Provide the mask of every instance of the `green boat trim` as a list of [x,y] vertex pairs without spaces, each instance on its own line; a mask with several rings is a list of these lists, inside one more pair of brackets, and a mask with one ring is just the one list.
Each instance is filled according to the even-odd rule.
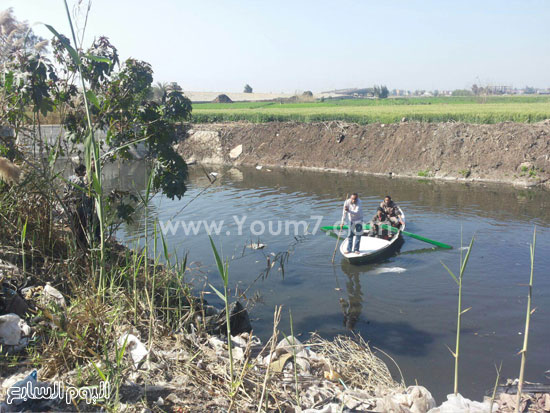
[[[443,249],[452,249],[452,246],[444,243],[424,237],[423,236],[406,231],[401,231],[402,234],[421,241],[431,244]],[[339,225],[335,226],[324,226],[320,228],[323,231],[332,231],[342,229],[349,229],[348,225],[344,225],[342,226]],[[395,233],[399,232],[399,229],[386,224],[381,224],[382,228],[389,230]],[[370,229],[370,224],[364,224],[363,227],[366,231]]]

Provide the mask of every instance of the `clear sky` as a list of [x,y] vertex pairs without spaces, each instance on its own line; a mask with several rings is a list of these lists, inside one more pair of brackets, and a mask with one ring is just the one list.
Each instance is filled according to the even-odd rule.
[[[133,57],[150,62],[155,72],[155,81],[177,81],[185,90],[204,91],[240,91],[247,82],[258,92],[289,92],[309,90],[317,92],[338,88],[357,87],[385,84],[391,89],[444,89],[469,88],[472,84],[550,87],[550,0],[497,1],[469,0],[382,0],[378,1],[356,0],[257,1],[201,0],[93,0],[87,31],[88,39],[105,34],[118,49],[122,58]],[[17,19],[51,24],[65,34],[69,32],[62,0],[0,0],[0,9],[13,7]],[[43,28],[36,26],[38,34],[47,35]]]

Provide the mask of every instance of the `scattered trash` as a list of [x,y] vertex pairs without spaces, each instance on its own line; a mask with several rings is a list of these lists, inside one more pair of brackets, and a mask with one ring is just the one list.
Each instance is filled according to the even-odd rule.
[[[3,288],[3,290],[0,290],[0,307],[3,313],[13,313],[23,318],[29,310],[29,306],[23,297],[22,297],[14,290],[10,288]],[[1,299],[5,299],[3,305]]]
[[325,370],[324,374],[325,379],[332,381],[338,381],[342,378],[341,377],[338,372],[335,371],[331,369],[332,370],[326,371]]
[[256,167],[257,170],[261,170],[263,167],[264,166],[258,165]]
[[43,303],[46,304],[53,302],[63,308],[67,307],[66,306],[66,302],[63,296],[60,291],[50,285],[48,282],[44,287],[42,295],[43,299]]
[[261,243],[252,243],[248,245],[247,244],[247,249],[248,248],[256,250],[265,248],[268,245]]
[[439,407],[435,407],[428,411],[428,413],[489,413],[491,409],[489,400],[482,402],[472,401],[463,397],[462,395],[458,394],[448,394],[447,397],[447,401],[443,402]]
[[270,363],[271,367],[270,367],[273,372],[282,372],[285,366],[285,364],[294,356],[290,353],[287,353],[282,356],[276,360]]
[[16,314],[12,313],[0,316],[0,344],[11,346],[18,346],[24,344],[25,337],[30,335],[31,329],[25,321]]
[[137,368],[142,360],[148,355],[148,351],[144,344],[133,334],[127,334],[119,338],[118,343],[119,346],[123,346],[126,342],[126,352],[129,352],[132,359],[134,363],[134,367]]

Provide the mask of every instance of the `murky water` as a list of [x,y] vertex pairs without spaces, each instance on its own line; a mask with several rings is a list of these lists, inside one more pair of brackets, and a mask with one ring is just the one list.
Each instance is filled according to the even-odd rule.
[[[454,362],[447,346],[454,348],[457,298],[457,286],[443,267],[441,261],[457,272],[461,251],[461,230],[466,244],[475,233],[476,240],[464,279],[463,306],[473,308],[463,316],[459,390],[464,395],[479,399],[495,383],[495,364],[502,362],[502,377],[518,377],[520,357],[516,354],[522,346],[529,265],[529,246],[535,224],[537,229],[534,305],[537,309],[532,319],[526,379],[545,383],[544,372],[550,368],[550,254],[550,193],[538,190],[526,190],[496,185],[473,185],[295,171],[240,169],[219,169],[217,182],[210,186],[201,167],[191,170],[189,190],[181,201],[172,201],[160,196],[155,198],[149,217],[163,222],[214,220],[218,226],[223,219],[220,234],[212,236],[225,256],[231,258],[230,268],[231,286],[255,301],[251,314],[255,333],[265,339],[271,333],[273,309],[277,305],[284,305],[282,329],[289,333],[288,310],[292,310],[295,331],[302,332],[304,339],[313,330],[327,337],[354,332],[386,352],[398,363],[408,384],[420,383],[428,387],[439,401],[452,391]],[[453,245],[454,250],[437,250],[417,240],[407,239],[398,255],[376,265],[351,266],[337,253],[335,264],[330,263],[336,240],[319,231],[315,234],[285,235],[285,220],[308,221],[310,233],[319,221],[311,216],[322,216],[322,226],[339,222],[342,203],[346,193],[358,191],[368,218],[385,194],[390,194],[406,213],[408,230]],[[169,249],[181,256],[187,252],[192,263],[189,277],[199,289],[207,282],[220,286],[206,232],[202,227],[197,235],[187,234],[180,226],[174,234],[166,233]],[[114,173],[125,186],[143,186],[146,170],[138,164]],[[279,220],[283,223],[280,235],[252,235],[262,227],[255,220],[262,221],[268,230],[270,220],[275,231]],[[267,244],[263,251],[244,248],[253,241]],[[138,228],[126,228],[120,235],[130,240]],[[284,275],[278,263],[266,274],[266,267],[275,260],[284,261]],[[213,293],[207,297],[212,304],[221,304]],[[240,236],[238,224],[245,218]]]

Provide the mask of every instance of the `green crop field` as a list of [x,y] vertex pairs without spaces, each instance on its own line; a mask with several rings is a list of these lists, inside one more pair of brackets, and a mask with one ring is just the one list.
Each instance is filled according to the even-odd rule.
[[193,122],[216,122],[244,120],[254,122],[285,121],[299,121],[306,122],[340,120],[365,124],[374,122],[391,123],[399,122],[404,117],[410,120],[432,122],[459,121],[473,123],[494,123],[507,121],[522,122],[536,122],[550,118],[550,96],[509,96],[505,97],[449,97],[370,99],[324,100],[326,101],[296,103],[264,102],[208,103],[193,104]]

